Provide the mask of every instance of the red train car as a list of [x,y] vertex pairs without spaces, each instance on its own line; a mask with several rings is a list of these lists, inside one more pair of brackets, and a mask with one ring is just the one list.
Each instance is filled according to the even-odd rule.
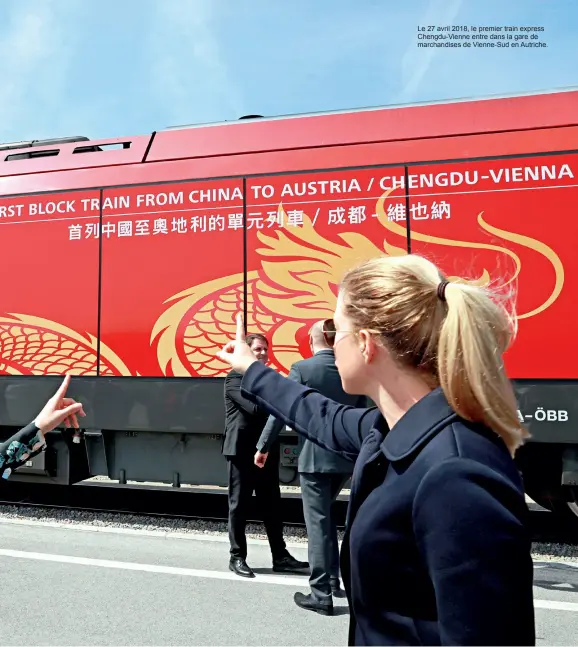
[[[520,413],[534,437],[518,456],[529,494],[544,506],[577,514],[578,454],[578,348],[573,338],[578,270],[576,208],[578,204],[578,90],[277,118],[253,118],[231,123],[177,128],[124,139],[88,141],[83,137],[0,146],[0,270],[3,280],[0,320],[0,423],[5,433],[29,419],[31,406],[41,402],[63,372],[74,374],[73,393],[84,401],[89,414],[83,445],[89,462],[69,460],[73,448],[67,435],[53,437],[52,453],[39,458],[13,478],[70,483],[101,472],[110,478],[223,485],[226,473],[219,452],[223,421],[221,380],[227,369],[214,353],[233,334],[235,312],[244,311],[249,330],[265,333],[272,344],[271,364],[282,373],[308,352],[306,338],[311,323],[332,313],[342,272],[360,260],[380,254],[420,253],[433,259],[455,280],[505,284],[517,290],[518,337],[506,360],[519,392]],[[287,482],[293,481],[293,453],[288,446],[281,473]]]

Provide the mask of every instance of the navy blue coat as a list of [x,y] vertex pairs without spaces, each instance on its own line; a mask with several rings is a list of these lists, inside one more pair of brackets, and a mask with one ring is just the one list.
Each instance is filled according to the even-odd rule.
[[378,409],[359,409],[335,403],[312,389],[285,378],[257,361],[247,371],[241,384],[242,393],[307,438],[355,462],[340,568],[350,607],[349,645],[535,645],[531,540],[526,525],[527,510],[521,478],[503,441],[489,429],[464,421],[453,412],[440,388],[416,403],[389,432]]
[[[321,350],[311,357],[294,363],[291,367],[288,378],[305,385],[314,388],[327,397],[337,402],[357,407],[368,406],[366,398],[347,394],[343,390],[340,377],[335,362],[335,356],[333,350]],[[300,448],[298,463],[298,473],[332,473],[350,475],[353,470],[354,463],[333,452],[328,451],[309,441],[299,442]],[[257,443],[257,449],[261,452],[268,452],[271,445],[277,438],[280,432],[284,427],[283,422],[271,415]],[[302,436],[299,440],[303,441]]]

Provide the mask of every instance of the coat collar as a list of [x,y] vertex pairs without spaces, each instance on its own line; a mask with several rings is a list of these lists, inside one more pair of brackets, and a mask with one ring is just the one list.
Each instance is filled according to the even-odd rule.
[[413,405],[385,436],[380,448],[388,460],[395,461],[405,459],[424,445],[453,419],[457,420],[458,416],[449,405],[441,388],[437,388]]

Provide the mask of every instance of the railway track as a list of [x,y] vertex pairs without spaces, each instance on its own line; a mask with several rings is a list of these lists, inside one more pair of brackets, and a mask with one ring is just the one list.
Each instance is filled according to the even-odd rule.
[[[133,485],[112,486],[96,482],[67,486],[53,485],[49,487],[26,483],[13,483],[0,494],[0,505],[10,505],[22,507],[109,513],[140,515],[151,517],[190,520],[206,520],[222,522],[226,521],[228,509],[227,496],[221,491]],[[285,492],[282,498],[282,516],[285,524],[305,527],[301,498]],[[345,519],[347,500],[337,501],[338,525],[343,526]],[[260,522],[254,496],[249,511],[249,522]]]
[[[20,508],[101,513],[124,515],[136,515],[158,519],[193,520],[227,522],[227,496],[223,491],[200,489],[174,489],[169,487],[132,485],[112,486],[107,483],[93,482],[68,486],[52,485],[48,487],[35,484],[15,482],[0,493],[0,505],[15,506]],[[534,542],[564,544],[578,547],[578,531],[558,517],[534,505],[530,505],[529,524]],[[282,493],[282,515],[284,523],[288,526],[304,527],[302,501],[296,493]],[[338,525],[343,529],[348,499],[343,497],[335,503]],[[260,523],[254,496],[249,513],[249,523]]]

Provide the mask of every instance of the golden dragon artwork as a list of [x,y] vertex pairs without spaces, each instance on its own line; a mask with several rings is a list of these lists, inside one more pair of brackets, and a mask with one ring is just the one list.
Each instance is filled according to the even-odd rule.
[[[263,246],[256,250],[260,258],[260,267],[247,272],[247,328],[249,332],[259,332],[267,336],[271,345],[270,360],[272,367],[287,375],[292,363],[302,358],[298,341],[298,332],[309,328],[315,321],[332,316],[336,301],[337,287],[345,271],[361,261],[381,255],[405,255],[406,228],[387,218],[385,204],[391,189],[378,198],[376,215],[385,232],[380,247],[360,233],[349,232],[338,234],[341,244],[324,239],[314,228],[311,219],[304,214],[303,225],[290,230],[278,230],[274,235],[256,234]],[[163,374],[179,376],[217,376],[226,374],[229,368],[214,355],[235,333],[235,315],[243,309],[243,275],[239,274],[196,285],[169,298],[166,303],[170,304],[156,322],[151,335],[151,344],[156,344],[158,362]],[[546,257],[555,270],[555,285],[547,300],[530,311],[517,314],[518,320],[534,316],[549,307],[559,297],[564,281],[564,268],[557,254],[545,244],[525,236],[505,231],[489,224],[480,212],[477,218],[478,225],[488,233],[531,249]],[[522,265],[519,256],[508,248],[493,244],[445,239],[412,231],[412,240],[435,245],[484,250],[507,255],[515,268],[505,285],[517,281]],[[468,282],[480,285],[491,284],[491,272],[484,268],[480,276]],[[468,281],[462,277],[451,276],[450,281]],[[397,246],[387,240],[393,236],[398,240]]]
[[[0,375],[62,375],[66,373],[77,376],[96,374],[98,345],[95,337],[89,334],[83,335],[56,322],[34,316],[19,314],[0,316]],[[101,342],[100,347],[100,375],[107,376],[132,375],[127,366],[111,349]]]
[[[277,231],[272,235],[256,232],[262,247],[257,248],[258,266],[247,272],[247,331],[266,334],[271,344],[270,360],[272,367],[286,375],[292,363],[302,358],[298,339],[315,321],[332,316],[336,300],[337,287],[345,271],[361,261],[381,255],[405,255],[406,228],[386,216],[385,203],[391,193],[389,189],[378,199],[375,212],[379,223],[383,228],[383,238],[379,245],[357,232],[338,233],[339,242],[330,241],[316,231],[310,218],[304,214],[303,225]],[[162,375],[182,377],[192,376],[211,377],[224,376],[229,368],[214,355],[235,334],[235,314],[243,311],[244,291],[244,275],[240,273],[195,285],[168,298],[150,336],[150,344],[155,350]],[[0,375],[95,375],[98,345],[94,335],[79,333],[56,322],[25,314],[12,313],[0,317]],[[529,311],[518,313],[517,319],[529,318],[551,306],[559,296],[564,282],[564,268],[557,254],[545,244],[528,237],[503,230],[488,223],[482,211],[476,218],[481,229],[494,236],[533,250],[548,259],[555,271],[554,287],[546,300]],[[507,283],[517,282],[522,265],[519,255],[506,247],[494,244],[446,239],[412,231],[412,240],[436,246],[484,250],[507,256],[515,268]],[[100,341],[100,374],[104,376],[125,376],[136,375],[115,352]],[[492,272],[484,268],[479,276],[470,282],[482,285],[490,284]],[[466,281],[463,277],[451,276],[451,281]],[[279,212],[285,212],[280,203]]]

